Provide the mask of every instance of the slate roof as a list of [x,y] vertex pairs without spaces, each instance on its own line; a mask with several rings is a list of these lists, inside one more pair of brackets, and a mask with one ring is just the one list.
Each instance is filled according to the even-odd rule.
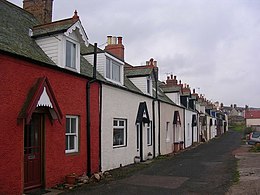
[[124,70],[127,77],[132,77],[147,76],[151,75],[153,70],[153,66],[135,66],[129,67],[130,66],[126,67],[125,68]]
[[[80,50],[81,54],[82,55],[86,55],[95,53],[94,52],[94,45],[90,44],[89,45],[87,48],[85,44],[81,44],[81,52]],[[105,52],[101,49],[97,47],[97,53],[103,53]]]
[[39,37],[54,34],[65,32],[78,20],[76,20],[72,18],[68,18],[70,19],[59,20],[61,21],[56,21],[54,22],[41,25],[34,26],[33,29],[33,37]]
[[29,29],[33,29],[33,26],[39,25],[38,21],[29,13],[20,8],[13,4],[5,0],[0,0],[0,50],[21,56],[52,65],[55,65],[53,61],[47,56],[37,44],[29,35]]
[[[53,33],[64,32],[74,24],[77,20],[73,19],[73,18],[62,20],[44,25],[39,25],[38,21],[33,15],[19,7],[9,2],[4,0],[0,0],[0,24],[1,22],[0,31],[0,50],[21,56],[44,63],[50,65],[57,66],[44,52],[37,44],[33,38],[29,36],[29,29],[34,29],[34,37]],[[93,77],[93,67],[85,58],[81,56],[80,61],[80,73],[88,77]],[[97,72],[97,80],[105,81],[103,76]],[[87,47],[83,44],[81,44],[83,51]]]

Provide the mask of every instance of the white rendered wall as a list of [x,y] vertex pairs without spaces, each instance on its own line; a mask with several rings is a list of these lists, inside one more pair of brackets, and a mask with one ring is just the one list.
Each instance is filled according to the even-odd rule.
[[[179,127],[179,135],[179,136],[174,134],[177,134],[173,131],[175,131],[173,121],[174,117],[174,113],[175,111],[179,111],[180,119],[182,123],[184,122],[183,119],[183,109],[179,108],[179,107],[161,102],[160,103],[160,111],[161,109],[160,116],[160,150],[162,155],[172,153],[174,149],[173,144],[177,141],[183,141],[183,139],[180,135],[183,134],[184,134],[184,130],[183,125]],[[167,122],[168,124],[168,133],[167,130]]]
[[[102,107],[101,130],[101,167],[102,171],[108,170],[134,163],[134,157],[139,156],[139,152],[137,150],[137,137],[136,118],[140,102],[146,102],[148,109],[150,120],[152,120],[152,99],[147,97],[132,93],[128,91],[106,85],[102,85]],[[116,118],[127,119],[127,146],[118,148],[113,148],[113,119]],[[144,159],[146,159],[148,152],[153,153],[153,146],[147,146],[147,132],[145,127],[143,127],[143,149]],[[155,136],[158,140],[158,131],[156,127]],[[158,155],[158,148],[156,145],[156,155]],[[157,142],[152,144],[158,145]],[[158,119],[155,120],[158,121]]]
[[191,146],[192,144],[192,115],[195,114],[195,113],[189,110],[185,109],[185,146],[186,148]]
[[246,119],[246,126],[249,127],[253,125],[260,125],[260,119]]

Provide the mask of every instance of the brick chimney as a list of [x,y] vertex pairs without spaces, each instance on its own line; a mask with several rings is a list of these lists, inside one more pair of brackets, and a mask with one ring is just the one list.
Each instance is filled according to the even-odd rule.
[[107,36],[107,44],[105,48],[105,52],[106,51],[114,55],[120,59],[124,61],[124,45],[122,43],[122,37],[117,37]]
[[177,84],[178,82],[176,78],[178,77],[174,76],[174,78],[172,74],[169,76],[167,76],[166,84],[169,86],[177,86]]
[[146,61],[146,66],[152,66],[157,67],[157,61],[156,61],[152,58],[148,61]]
[[35,19],[36,17],[40,23],[43,24],[52,22],[52,14],[53,0],[24,0],[23,3],[23,9],[24,9],[34,15]]

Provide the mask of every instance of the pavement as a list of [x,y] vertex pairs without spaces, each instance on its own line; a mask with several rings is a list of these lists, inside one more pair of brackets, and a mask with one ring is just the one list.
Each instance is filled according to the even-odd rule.
[[255,195],[260,194],[260,153],[249,152],[249,149],[253,146],[247,145],[240,145],[242,146],[233,152],[233,153],[238,160],[238,169],[240,177],[239,182],[233,185],[226,194],[227,195]]

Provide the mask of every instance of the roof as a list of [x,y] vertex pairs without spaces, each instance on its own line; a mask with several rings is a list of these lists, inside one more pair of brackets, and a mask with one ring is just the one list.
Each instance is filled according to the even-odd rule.
[[140,123],[139,124],[143,122],[144,123],[150,123],[150,120],[148,111],[147,107],[146,102],[140,102],[137,115],[136,122],[136,123]]
[[260,119],[260,110],[246,110],[245,113],[245,118],[248,119]]
[[[95,53],[94,52],[94,45],[90,44],[89,44],[87,48],[84,44],[81,44],[81,52],[80,50],[81,54],[82,55],[86,55]],[[101,49],[97,47],[97,53],[103,53],[105,52]]]
[[[65,31],[78,21],[72,18],[58,21],[44,25],[39,25],[38,21],[33,15],[19,7],[9,2],[4,0],[0,0],[0,20],[1,24],[0,29],[0,50],[33,60],[57,67],[58,67],[44,52],[37,44],[34,38],[29,36],[29,29],[34,29],[34,36],[43,35],[48,32],[48,33],[59,32]],[[85,58],[81,56],[80,61],[80,74],[89,77],[93,77],[93,67]],[[97,72],[97,80],[105,81],[104,77]],[[87,48],[85,44],[81,42],[81,48]],[[91,49],[93,46],[91,44]],[[64,68],[59,68],[62,70]]]
[[26,120],[26,124],[29,124],[32,115],[37,106],[37,102],[38,102],[44,90],[46,87],[48,98],[49,96],[52,106],[53,109],[56,114],[57,119],[58,119],[60,123],[63,116],[61,110],[56,99],[53,91],[49,81],[48,81],[47,77],[42,77],[44,78],[39,78],[34,86],[32,87],[27,96],[27,98],[23,105],[18,117],[19,118],[25,118]]
[[53,61],[47,56],[37,44],[29,35],[29,29],[33,29],[33,26],[39,25],[38,21],[31,14],[17,6],[5,0],[0,0],[0,24],[1,22],[0,31],[0,50],[21,56],[52,65],[55,65]]
[[125,66],[124,71],[126,76],[129,77],[133,77],[148,76],[152,74],[154,66],[136,66],[128,67],[130,66],[126,67]]
[[45,36],[46,35],[55,34],[65,32],[76,22],[78,21],[72,18],[68,18],[70,19],[66,19],[49,23],[35,26],[33,28],[33,37]]

